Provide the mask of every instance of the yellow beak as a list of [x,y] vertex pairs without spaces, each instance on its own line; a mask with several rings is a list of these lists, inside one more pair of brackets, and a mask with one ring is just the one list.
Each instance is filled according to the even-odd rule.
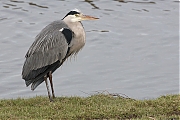
[[86,15],[85,15],[81,14],[80,16],[81,20],[95,20],[100,19],[92,16]]

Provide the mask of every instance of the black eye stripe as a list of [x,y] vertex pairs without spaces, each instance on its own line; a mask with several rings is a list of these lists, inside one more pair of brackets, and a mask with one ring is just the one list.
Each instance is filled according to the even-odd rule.
[[75,11],[70,11],[63,19],[69,15],[81,14],[79,12]]

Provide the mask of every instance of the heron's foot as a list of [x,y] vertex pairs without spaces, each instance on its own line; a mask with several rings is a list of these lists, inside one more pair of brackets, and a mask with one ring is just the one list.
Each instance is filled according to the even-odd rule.
[[49,98],[50,102],[54,102],[55,101],[51,98]]
[[53,94],[52,98],[55,99],[55,95]]
[[49,98],[50,102],[54,102],[55,97],[54,94],[50,95]]
[[55,94],[53,89],[52,91],[52,96],[53,100],[55,98]]

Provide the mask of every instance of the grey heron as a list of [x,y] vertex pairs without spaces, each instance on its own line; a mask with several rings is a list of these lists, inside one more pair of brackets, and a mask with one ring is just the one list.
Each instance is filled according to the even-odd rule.
[[[31,84],[31,90],[35,90],[37,86],[41,84],[44,80],[46,85],[49,98],[51,102],[55,97],[52,78],[52,73],[63,64],[66,59],[70,56],[75,55],[82,49],[85,44],[85,32],[83,26],[81,22],[83,20],[94,20],[98,19],[98,18],[87,15],[82,14],[78,9],[71,10],[62,20],[58,20],[53,22],[48,25],[36,36],[35,40],[31,46],[30,47],[25,56],[25,60],[22,71],[22,79],[24,79],[27,87]],[[49,78],[51,88],[52,96],[50,92],[47,78]]]

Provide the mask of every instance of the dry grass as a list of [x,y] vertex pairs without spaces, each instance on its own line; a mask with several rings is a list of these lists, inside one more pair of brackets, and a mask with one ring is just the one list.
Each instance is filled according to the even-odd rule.
[[0,100],[0,119],[54,119],[52,120],[59,119],[64,119],[68,120],[75,119],[83,119],[87,120],[98,119],[117,119],[124,120],[128,119],[135,120],[179,120],[180,114],[180,106],[179,99],[180,101],[179,95],[172,95],[162,96],[156,99],[150,100],[136,100],[124,98],[116,96],[100,94],[99,95],[95,95],[88,97],[57,97],[54,102],[49,102],[47,97],[38,96],[33,98],[25,99],[22,98],[6,100]]

